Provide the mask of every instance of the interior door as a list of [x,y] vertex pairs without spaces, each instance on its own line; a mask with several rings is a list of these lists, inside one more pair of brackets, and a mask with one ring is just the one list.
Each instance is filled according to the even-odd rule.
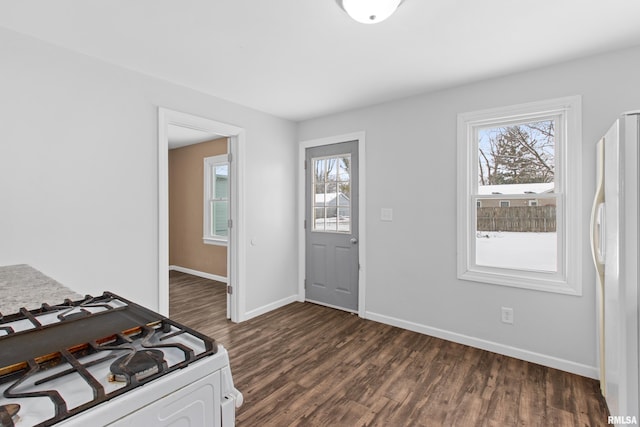
[[306,221],[305,290],[306,300],[344,310],[358,312],[358,287],[359,265],[358,236],[358,147],[357,141],[306,148]]

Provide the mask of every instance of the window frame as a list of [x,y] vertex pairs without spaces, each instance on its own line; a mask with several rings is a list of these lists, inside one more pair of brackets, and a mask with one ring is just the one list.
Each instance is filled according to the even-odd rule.
[[[336,185],[336,225],[336,230],[326,229],[326,209],[333,207],[326,204],[326,197],[323,201],[322,205],[317,205],[316,196],[322,193],[316,193],[316,185],[319,184],[316,180],[316,171],[317,161],[323,161],[335,159],[336,161],[345,156],[327,155],[328,156],[311,157],[312,176],[311,183],[312,204],[311,233],[332,233],[345,235],[352,233],[351,211],[352,207],[351,200],[351,193],[346,194],[338,190],[339,184],[346,182],[341,180],[339,172],[340,168],[338,162],[336,165],[338,169],[336,176],[336,181],[330,181]],[[345,196],[348,201],[349,219],[346,223],[349,228],[345,230],[340,230],[340,223],[346,222],[339,220],[339,212],[345,207],[340,205],[340,195]],[[323,209],[325,222],[323,230],[316,227],[316,209]],[[325,172],[325,179],[322,183],[326,185],[329,181],[326,179],[330,176]],[[349,178],[348,182],[351,186],[351,170],[349,166]],[[351,153],[348,156],[350,162],[351,160]],[[333,194],[324,192],[323,195]]]
[[[227,201],[227,220],[229,217],[229,198],[230,182],[227,191],[227,197],[221,198],[212,197],[215,191],[215,185],[213,179],[212,172],[216,167],[225,166],[230,167],[229,158],[227,154],[212,156],[204,158],[204,171],[203,176],[204,180],[203,203],[203,243],[212,245],[227,246],[228,242],[228,236],[219,235],[215,234],[210,228],[213,212],[210,201]],[[231,177],[229,172],[228,179],[230,180]]]
[[[582,141],[581,128],[581,96],[571,96],[535,102],[462,113],[458,114],[457,123],[458,164],[457,170],[458,186],[457,216],[458,228],[457,277],[463,280],[573,295],[582,295],[581,270],[582,238],[581,233],[582,224],[580,208],[582,195],[581,190]],[[530,122],[551,117],[556,119],[556,134],[554,190],[553,196],[557,202],[556,218],[557,224],[557,272],[548,272],[509,268],[492,267],[475,264],[476,219],[478,194],[478,148],[477,135],[478,129]],[[518,198],[531,199],[531,194],[519,196],[499,196],[506,199]]]

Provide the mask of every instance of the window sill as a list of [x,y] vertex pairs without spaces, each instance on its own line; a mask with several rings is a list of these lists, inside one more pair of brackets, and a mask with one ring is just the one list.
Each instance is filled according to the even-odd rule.
[[227,246],[229,241],[225,238],[223,238],[203,237],[203,243],[209,245],[223,246]]
[[[560,278],[554,277],[545,278],[528,276],[524,273],[516,270],[507,270],[509,273],[502,274],[495,272],[472,270],[470,269],[458,274],[458,278],[462,280],[505,286],[514,287],[524,289],[569,295],[581,296],[581,290],[570,286],[567,281]],[[550,276],[555,276],[551,273]]]

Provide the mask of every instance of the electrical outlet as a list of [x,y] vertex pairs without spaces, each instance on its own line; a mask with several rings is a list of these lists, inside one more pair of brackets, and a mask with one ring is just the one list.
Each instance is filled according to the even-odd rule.
[[504,323],[509,324],[513,324],[514,322],[514,315],[513,308],[505,307],[501,307],[501,321]]

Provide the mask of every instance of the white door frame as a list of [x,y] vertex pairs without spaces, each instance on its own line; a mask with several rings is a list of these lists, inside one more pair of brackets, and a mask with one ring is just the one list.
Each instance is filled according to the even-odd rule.
[[169,285],[168,274],[169,262],[168,173],[168,125],[174,125],[194,129],[227,137],[229,142],[228,151],[232,160],[230,197],[231,201],[229,217],[232,222],[227,249],[227,284],[233,288],[230,297],[230,317],[233,322],[243,321],[245,310],[244,280],[245,256],[246,252],[244,234],[244,159],[245,133],[244,128],[160,107],[158,111],[158,311],[165,316],[169,316]]
[[359,249],[359,265],[360,263],[358,286],[358,316],[364,319],[366,314],[365,303],[366,275],[366,198],[365,135],[365,131],[351,133],[299,142],[298,165],[299,163],[298,182],[298,245],[299,249],[298,254],[299,273],[298,278],[298,301],[305,302],[305,288],[304,284],[306,272],[305,257],[306,248],[304,223],[305,219],[305,194],[306,190],[304,165],[307,148],[358,140],[359,180],[359,213],[358,217],[359,227],[358,245]]

